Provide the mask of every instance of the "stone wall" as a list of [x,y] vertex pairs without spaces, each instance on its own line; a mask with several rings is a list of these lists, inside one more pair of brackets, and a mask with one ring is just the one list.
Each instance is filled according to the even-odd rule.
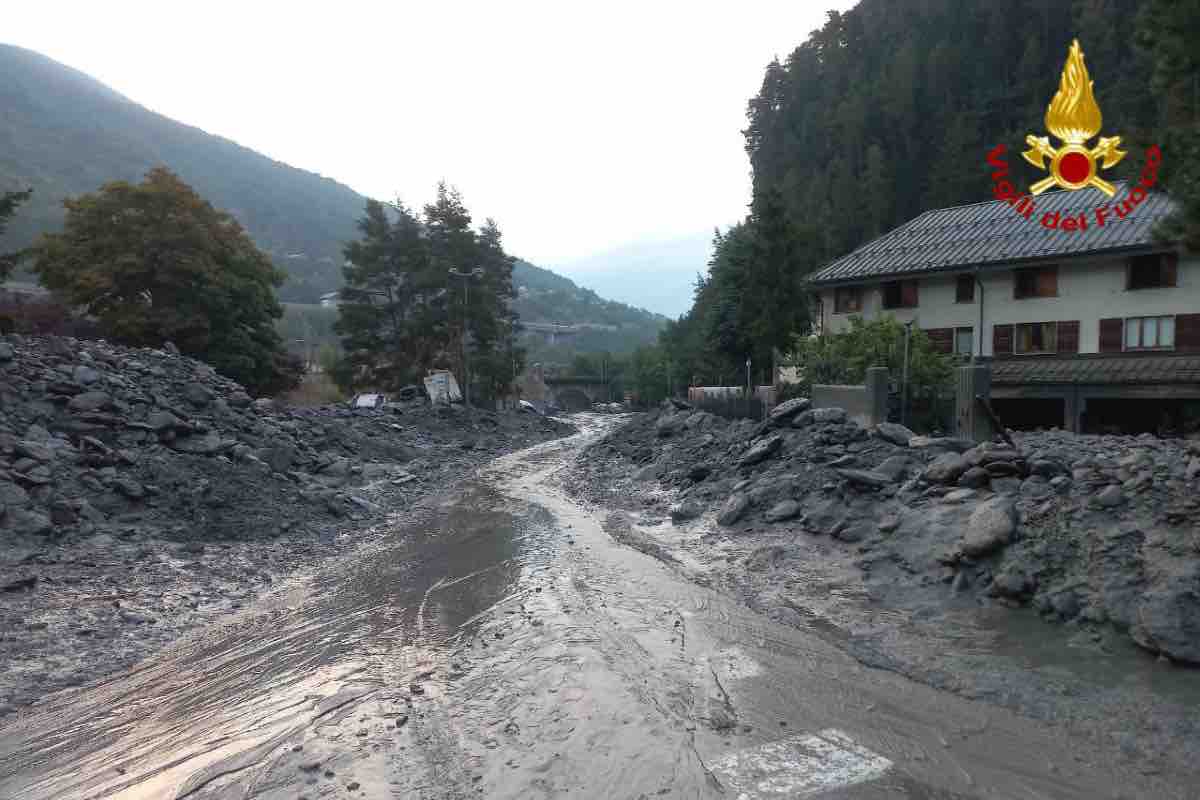
[[812,408],[844,408],[848,416],[863,427],[870,427],[887,420],[888,374],[886,368],[874,367],[868,369],[864,385],[830,385],[812,384]]

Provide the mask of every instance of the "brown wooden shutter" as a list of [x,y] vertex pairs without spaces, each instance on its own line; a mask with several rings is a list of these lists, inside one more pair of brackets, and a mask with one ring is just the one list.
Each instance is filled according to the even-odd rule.
[[903,281],[901,284],[901,305],[904,307],[918,307],[918,282],[914,280],[911,281]]
[[1169,287],[1177,287],[1177,275],[1178,253],[1168,253],[1163,256],[1161,265],[1162,275],[1162,285]]
[[1176,351],[1195,352],[1200,352],[1200,314],[1182,314],[1176,316],[1175,347]]
[[928,337],[935,351],[942,353],[949,354],[953,353],[954,337],[954,328],[938,328],[936,329],[926,329],[925,333]]
[[1036,296],[1041,297],[1055,297],[1058,295],[1057,284],[1057,267],[1048,267],[1037,272],[1037,283]]
[[1123,348],[1123,318],[1108,318],[1099,320],[1099,351],[1103,353],[1122,352]]
[[993,357],[999,357],[1013,354],[1013,325],[1009,324],[1007,325],[994,325],[993,332]]
[[1079,335],[1080,325],[1079,321],[1066,321],[1058,323],[1057,340],[1057,351],[1060,353],[1079,353]]

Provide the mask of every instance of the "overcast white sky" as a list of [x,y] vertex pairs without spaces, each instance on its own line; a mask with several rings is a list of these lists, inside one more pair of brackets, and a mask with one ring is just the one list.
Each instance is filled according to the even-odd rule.
[[80,69],[154,111],[229,138],[279,160],[335,178],[368,195],[421,205],[441,178],[459,186],[478,222],[491,215],[500,222],[509,252],[550,267],[640,240],[660,240],[707,231],[739,220],[748,200],[749,170],[741,135],[746,103],[759,87],[764,67],[775,54],[783,57],[824,21],[826,8],[849,8],[848,0],[736,2],[527,2],[519,0],[484,2],[287,2],[39,0],[5,4],[0,37]]

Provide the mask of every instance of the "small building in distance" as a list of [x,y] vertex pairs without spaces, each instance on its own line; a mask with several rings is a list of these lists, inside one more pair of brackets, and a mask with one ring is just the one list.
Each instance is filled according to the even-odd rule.
[[[1128,195],[1129,186],[1119,183],[1114,201],[1096,191],[1052,192],[1037,197],[1037,214],[1027,220],[1006,203],[995,201],[929,211],[818,270],[809,280],[817,293],[820,328],[832,334],[848,328],[850,317],[889,314],[920,327],[943,352],[993,362],[992,402],[1004,424],[1014,428],[1061,427],[1076,431],[1175,432],[1200,426],[1200,259],[1174,243],[1157,240],[1154,227],[1174,209],[1167,195],[1153,192],[1123,219],[1110,210]],[[1088,220],[1086,230],[1050,229],[1040,223],[1043,213]],[[1103,225],[1097,224],[1095,210],[1102,205],[1111,207]]]

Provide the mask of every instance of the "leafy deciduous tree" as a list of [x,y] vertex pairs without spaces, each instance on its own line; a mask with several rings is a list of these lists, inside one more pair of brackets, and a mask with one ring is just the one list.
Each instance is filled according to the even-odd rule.
[[137,185],[121,182],[106,183],[98,192],[63,201],[67,211],[63,233],[44,235],[33,249],[34,269],[45,286],[97,318],[106,334],[117,341],[138,346],[157,346],[171,340],[183,353],[203,360],[258,394],[273,394],[294,386],[302,367],[286,354],[273,322],[283,314],[274,292],[285,278],[257,248],[232,216],[216,209],[166,168],[155,168]]
[[[3,236],[8,220],[12,217],[18,207],[31,196],[32,190],[0,193],[0,237]],[[5,254],[0,252],[0,281],[7,279],[18,261],[20,253]]]

